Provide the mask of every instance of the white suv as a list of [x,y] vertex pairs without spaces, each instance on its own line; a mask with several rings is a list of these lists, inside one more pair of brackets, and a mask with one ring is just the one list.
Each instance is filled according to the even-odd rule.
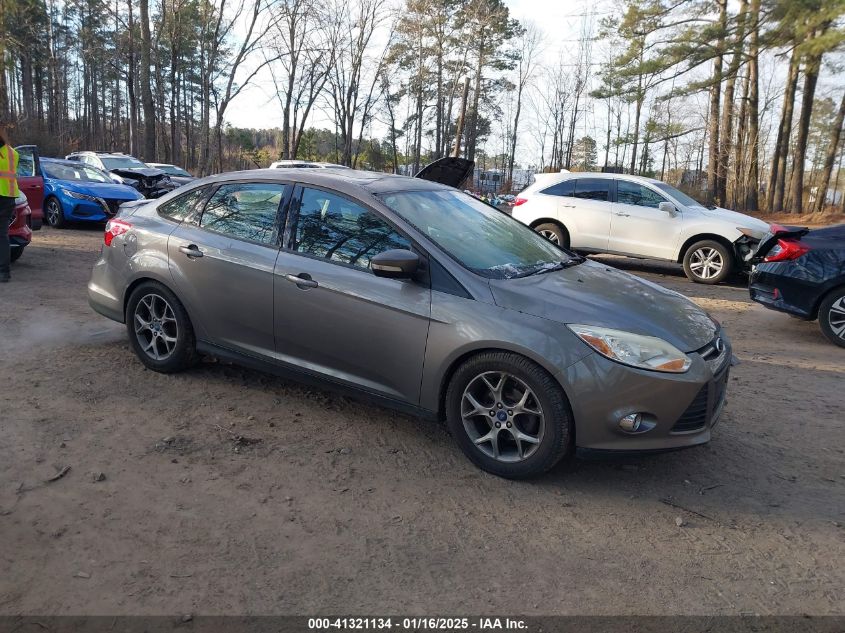
[[694,282],[713,284],[723,281],[734,271],[745,268],[757,243],[769,229],[769,224],[750,216],[719,208],[707,208],[672,186],[657,180],[643,177],[600,173],[556,173],[535,175],[535,182],[519,195],[513,208],[513,217],[532,227],[550,240],[566,248],[587,253],[610,253],[642,258],[662,259],[682,263],[687,277]]

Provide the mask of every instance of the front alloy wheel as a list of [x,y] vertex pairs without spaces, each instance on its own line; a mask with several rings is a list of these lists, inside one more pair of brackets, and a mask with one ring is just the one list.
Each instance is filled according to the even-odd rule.
[[463,392],[461,416],[465,431],[476,446],[489,457],[504,462],[517,462],[528,458],[535,452],[543,437],[545,420],[539,401],[531,389],[521,380],[506,372],[484,372],[473,379]]
[[733,258],[727,247],[720,243],[712,240],[705,240],[694,244],[686,252],[683,262],[684,270],[688,278],[694,282],[706,284],[717,284],[723,281],[731,274],[733,267]]
[[469,359],[455,371],[448,386],[445,400],[447,421],[451,434],[467,457],[480,468],[506,478],[526,478],[544,473],[570,454],[574,435],[569,404],[559,383],[544,369],[523,356],[506,352],[483,352]]
[[47,222],[51,227],[57,228],[61,228],[65,225],[63,210],[61,204],[58,199],[51,197],[47,199],[45,206],[45,210]]

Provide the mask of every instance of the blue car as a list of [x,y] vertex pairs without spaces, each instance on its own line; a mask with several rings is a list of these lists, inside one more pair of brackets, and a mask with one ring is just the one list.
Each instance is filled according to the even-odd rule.
[[103,222],[114,216],[122,203],[144,198],[137,190],[127,185],[115,183],[107,173],[93,166],[73,161],[43,158],[40,162],[44,183],[44,214],[47,222],[51,227],[61,228],[69,221]]

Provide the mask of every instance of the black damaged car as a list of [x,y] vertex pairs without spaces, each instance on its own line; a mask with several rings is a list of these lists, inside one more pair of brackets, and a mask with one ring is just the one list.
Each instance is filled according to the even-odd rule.
[[845,348],[845,224],[812,230],[804,228],[774,225],[760,243],[754,255],[755,264],[750,279],[749,287],[751,299],[771,309],[785,312],[805,320],[819,320],[821,331],[834,344]]
[[179,186],[163,170],[151,167],[133,156],[115,152],[103,152],[83,151],[73,153],[67,156],[66,159],[90,164],[114,175],[116,181],[131,186],[137,190],[146,198],[158,198],[168,193]]

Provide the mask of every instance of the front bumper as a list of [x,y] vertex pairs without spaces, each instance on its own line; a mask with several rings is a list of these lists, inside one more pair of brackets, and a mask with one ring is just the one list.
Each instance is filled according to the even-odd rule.
[[[596,354],[591,354],[565,370],[560,377],[569,398],[575,421],[576,446],[581,451],[657,452],[684,448],[709,442],[712,428],[717,424],[724,409],[732,355],[729,341],[721,334],[725,346],[721,353],[706,359],[702,354],[710,354],[711,350],[689,353],[692,363],[689,370],[682,374],[661,373],[642,370],[616,363]],[[619,419],[633,413],[642,413],[645,429],[635,433],[624,432],[619,426]]]

